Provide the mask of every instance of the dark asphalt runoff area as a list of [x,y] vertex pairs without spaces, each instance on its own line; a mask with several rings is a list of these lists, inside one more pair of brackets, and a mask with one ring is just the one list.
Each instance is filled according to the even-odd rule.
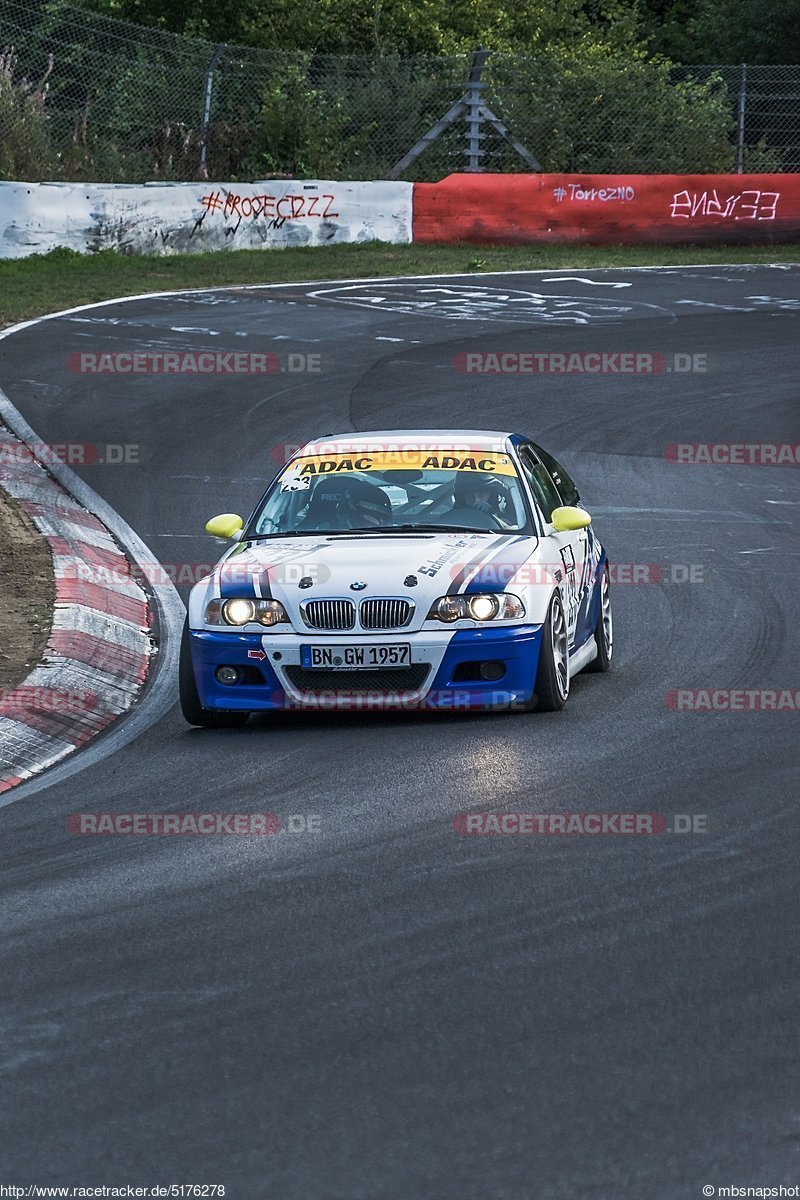
[[[120,303],[39,323],[0,342],[0,386],[47,442],[137,445],[140,462],[75,467],[168,565],[213,562],[222,548],[202,533],[209,515],[250,510],[277,468],[275,447],[332,431],[419,427],[511,429],[534,437],[570,469],[620,576],[615,589],[615,661],[610,674],[578,676],[566,712],[551,715],[293,714],[251,721],[245,730],[191,730],[176,708],[126,747],[65,781],[0,810],[3,1183],[78,1185],[224,1184],[229,1199],[307,1200],[696,1200],[704,1187],[800,1185],[800,1101],[798,1097],[798,712],[674,711],[665,699],[673,689],[787,689],[798,688],[798,466],[676,464],[664,452],[673,443],[800,443],[800,267],[736,267],[579,271],[253,288]],[[78,837],[65,831],[68,813],[261,812],[318,817],[318,831],[261,837]],[[71,353],[204,350],[319,356],[319,370],[234,377],[78,374],[66,366]],[[638,836],[464,836],[452,828],[456,813],[503,810],[543,813],[632,812],[699,817],[696,832]],[[456,355],[494,352],[653,352],[674,368],[651,374],[466,374],[453,368]],[[657,564],[650,583],[626,583],[624,565]]]

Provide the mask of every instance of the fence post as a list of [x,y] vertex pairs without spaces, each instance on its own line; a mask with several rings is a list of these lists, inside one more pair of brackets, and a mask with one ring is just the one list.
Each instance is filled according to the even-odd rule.
[[465,116],[467,123],[467,144],[466,155],[468,172],[482,172],[480,161],[484,154],[480,147],[482,122],[488,122],[530,166],[533,171],[541,172],[542,168],[535,158],[495,115],[482,100],[482,90],[485,86],[481,79],[483,65],[491,52],[479,47],[474,51],[466,91],[451,107],[386,174],[386,179],[396,179],[448,128],[461,116]]
[[207,135],[210,122],[213,82],[213,76],[227,44],[216,44],[206,70],[204,80],[204,93],[201,132],[200,158],[199,171],[201,178],[207,179],[208,175],[207,168]]
[[746,103],[747,65],[742,63],[741,70],[738,110],[737,131],[737,149],[736,170],[739,174],[743,173],[744,159],[744,150]]
[[467,91],[464,98],[467,106],[466,116],[467,130],[467,172],[474,173],[483,171],[480,162],[483,152],[480,148],[482,115],[481,108],[481,93],[485,86],[481,79],[484,64],[490,53],[479,45],[474,52],[469,75]]

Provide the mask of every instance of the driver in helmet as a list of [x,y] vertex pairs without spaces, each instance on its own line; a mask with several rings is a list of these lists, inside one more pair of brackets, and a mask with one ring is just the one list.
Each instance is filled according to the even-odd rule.
[[511,528],[501,515],[505,508],[506,493],[501,484],[490,475],[461,471],[456,474],[453,486],[454,504],[449,516],[457,515],[465,524],[478,513],[482,515],[481,525],[488,529],[501,530]]
[[388,497],[379,487],[365,481],[341,477],[334,480],[321,479],[317,484],[305,515],[300,524],[299,528],[318,531],[377,527],[387,524],[390,518],[391,506]]

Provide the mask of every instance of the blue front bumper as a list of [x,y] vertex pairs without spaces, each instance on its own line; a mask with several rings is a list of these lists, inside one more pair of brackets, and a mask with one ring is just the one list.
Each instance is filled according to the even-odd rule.
[[[529,702],[533,695],[541,641],[541,627],[508,627],[458,630],[452,637],[432,684],[429,708],[462,708],[507,707]],[[503,676],[498,680],[463,679],[464,666],[486,662],[501,663],[505,670]]]
[[[447,711],[516,706],[529,702],[533,696],[541,639],[541,627],[527,626],[467,629],[445,634],[428,631],[407,635],[413,661],[430,663],[429,674],[420,690],[383,691],[371,686],[373,672],[359,672],[359,690],[349,690],[345,680],[332,688],[327,674],[326,691],[302,691],[291,685],[285,672],[287,649],[312,640],[307,637],[263,638],[261,634],[220,631],[190,631],[193,669],[202,706],[211,709],[261,711],[303,708],[330,709],[427,709]],[[222,665],[238,667],[245,678],[231,686],[219,683],[214,672]],[[499,679],[480,678],[480,665],[490,661]],[[314,680],[313,672],[307,672],[307,679]],[[384,641],[397,640],[387,634]]]

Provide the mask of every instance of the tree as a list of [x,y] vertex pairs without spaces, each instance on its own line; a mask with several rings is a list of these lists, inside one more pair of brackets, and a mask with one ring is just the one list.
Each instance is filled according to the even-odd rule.
[[642,0],[641,29],[652,52],[664,55],[679,63],[694,64],[800,64],[800,0],[703,0]]
[[10,48],[0,54],[0,175],[2,179],[36,178],[38,172],[47,172],[52,165],[53,156],[50,144],[46,106],[47,81],[53,66],[51,59],[43,77],[34,83],[17,75],[15,52]]

